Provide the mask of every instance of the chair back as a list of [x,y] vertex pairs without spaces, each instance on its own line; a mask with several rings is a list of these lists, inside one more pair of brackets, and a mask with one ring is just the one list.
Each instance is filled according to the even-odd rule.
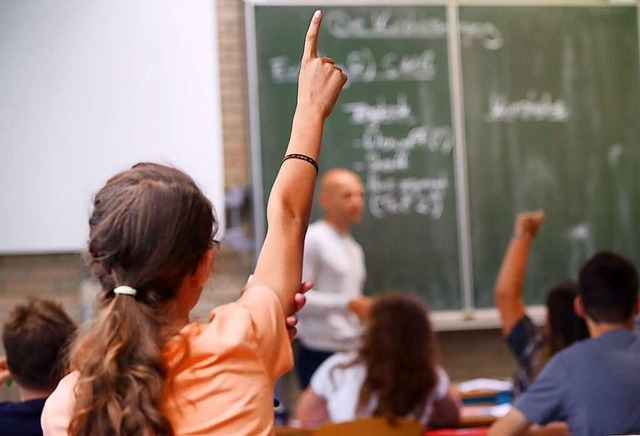
[[312,430],[307,429],[303,428],[287,427],[275,427],[275,436],[312,436]]
[[374,436],[422,436],[426,433],[423,426],[419,421],[402,418],[398,418],[394,426],[391,426],[384,418],[374,417],[354,420],[355,421],[327,424],[324,425],[313,432],[313,436],[355,436],[359,435]]

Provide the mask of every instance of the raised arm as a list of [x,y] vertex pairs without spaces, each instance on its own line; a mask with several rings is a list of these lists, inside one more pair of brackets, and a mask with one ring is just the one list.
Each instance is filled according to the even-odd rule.
[[[290,315],[294,310],[294,296],[300,288],[304,237],[307,229],[316,178],[316,170],[311,163],[295,158],[284,161],[278,173],[270,194],[267,209],[267,218],[268,228],[264,243],[259,255],[252,283],[269,286],[277,294],[283,307],[285,314]],[[345,74],[330,59],[317,57],[317,41],[322,15],[320,11],[316,11],[310,24],[306,37],[299,78],[297,106],[293,119],[291,135],[286,154],[298,154],[307,156],[317,161],[320,151],[324,121],[329,115],[347,79]]]
[[516,220],[515,233],[508,247],[499,272],[495,287],[495,294],[496,304],[502,320],[502,329],[505,336],[509,334],[525,313],[525,306],[522,294],[524,283],[527,259],[531,243],[536,235],[544,217],[544,211],[524,212],[519,214]]

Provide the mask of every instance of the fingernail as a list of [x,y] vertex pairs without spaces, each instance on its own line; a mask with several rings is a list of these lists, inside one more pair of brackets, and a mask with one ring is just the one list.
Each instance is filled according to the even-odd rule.
[[313,18],[317,18],[321,17],[322,13],[322,11],[320,10],[316,10],[314,13]]

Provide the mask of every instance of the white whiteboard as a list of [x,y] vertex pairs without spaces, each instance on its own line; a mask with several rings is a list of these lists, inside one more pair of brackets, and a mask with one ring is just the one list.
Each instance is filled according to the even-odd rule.
[[224,220],[223,168],[215,0],[64,0],[2,0],[0,4],[0,253],[34,253],[81,251],[86,244],[91,197],[109,177],[139,161],[151,161],[173,164],[191,175],[215,204],[219,219]]

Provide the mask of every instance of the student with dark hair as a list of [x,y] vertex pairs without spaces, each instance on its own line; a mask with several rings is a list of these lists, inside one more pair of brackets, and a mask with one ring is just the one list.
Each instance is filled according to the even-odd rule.
[[140,164],[111,178],[96,195],[90,222],[88,264],[101,285],[100,310],[89,329],[76,342],[71,355],[71,374],[62,380],[44,407],[42,422],[45,435],[99,436],[104,435],[271,435],[274,426],[273,389],[278,377],[293,367],[292,351],[285,318],[297,311],[296,294],[300,291],[303,245],[311,208],[324,123],[331,112],[347,78],[330,58],[317,57],[317,40],[322,14],[317,10],[309,26],[300,68],[297,101],[289,144],[269,197],[267,209],[268,230],[252,277],[237,302],[213,308],[208,325],[189,321],[189,312],[197,302],[213,267],[217,224],[212,205],[189,176],[175,168],[154,164]]
[[544,216],[542,211],[521,213],[517,216],[514,235],[508,247],[496,282],[495,291],[496,305],[501,316],[503,333],[508,345],[518,362],[518,369],[514,382],[515,395],[523,394],[546,363],[554,354],[577,341],[588,338],[589,334],[585,321],[578,316],[574,309],[574,300],[580,290],[575,282],[560,283],[549,290],[546,297],[547,321],[542,333],[526,313],[524,300],[522,296],[524,285],[527,260],[530,247],[542,223]]
[[542,425],[554,421],[566,421],[573,436],[589,435],[640,434],[640,336],[633,332],[634,318],[638,312],[638,274],[634,265],[627,259],[617,254],[605,251],[595,255],[583,266],[579,275],[581,293],[575,302],[577,313],[586,320],[592,338],[573,345],[560,352],[550,360],[531,387],[515,403],[511,411],[491,428],[489,435],[504,436],[524,434],[533,423]]
[[76,330],[76,326],[59,304],[46,300],[32,300],[27,303],[16,306],[11,312],[3,327],[2,340],[6,355],[0,362],[0,384],[11,379],[16,382],[21,402],[10,402],[0,403],[0,433],[18,436],[42,435],[40,418],[46,399],[53,391],[65,373],[67,349]]
[[374,416],[383,417],[391,423],[398,417],[418,419],[426,426],[455,426],[459,419],[459,403],[449,386],[449,377],[437,363],[437,341],[431,325],[426,306],[417,298],[404,293],[392,293],[374,298],[363,343],[357,351],[336,353],[323,362],[313,376],[310,385],[302,394],[297,407],[296,418],[302,426],[316,427],[326,422],[339,422]]

